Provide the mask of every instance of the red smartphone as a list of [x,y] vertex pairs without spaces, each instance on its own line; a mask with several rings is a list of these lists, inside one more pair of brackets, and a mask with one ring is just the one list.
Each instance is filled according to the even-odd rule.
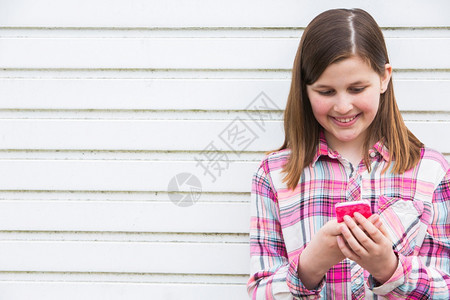
[[370,202],[366,200],[361,200],[359,201],[355,201],[339,203],[335,205],[335,210],[337,218],[337,220],[339,223],[344,221],[344,215],[348,215],[352,218],[355,212],[359,212],[361,214],[366,218],[370,217],[372,213],[371,212]]

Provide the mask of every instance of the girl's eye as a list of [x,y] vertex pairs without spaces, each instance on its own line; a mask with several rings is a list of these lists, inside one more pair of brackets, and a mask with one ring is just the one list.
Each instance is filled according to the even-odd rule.
[[327,90],[323,91],[318,91],[319,94],[323,96],[329,96],[333,94],[333,91],[331,90]]
[[360,87],[356,88],[357,87],[353,88],[350,88],[350,91],[353,93],[359,93],[363,91],[364,91],[365,87]]

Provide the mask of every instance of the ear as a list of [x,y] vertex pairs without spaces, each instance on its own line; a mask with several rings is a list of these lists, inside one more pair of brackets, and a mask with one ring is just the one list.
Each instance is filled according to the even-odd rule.
[[392,75],[392,66],[388,63],[385,64],[385,69],[383,77],[380,78],[381,82],[381,93],[383,93],[385,92],[387,88]]

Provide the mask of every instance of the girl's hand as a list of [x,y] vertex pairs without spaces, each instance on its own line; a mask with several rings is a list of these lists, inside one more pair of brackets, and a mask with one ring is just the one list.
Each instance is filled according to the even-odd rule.
[[335,219],[329,221],[315,234],[310,242],[301,254],[309,258],[307,259],[313,263],[316,268],[318,272],[325,273],[333,266],[341,261],[345,258],[344,254],[341,251],[336,241],[336,237],[341,234],[338,223]]
[[298,274],[300,279],[307,288],[311,290],[319,283],[327,271],[333,266],[346,258],[338,246],[336,237],[341,234],[337,220],[334,219],[327,222],[313,237],[310,242],[299,257],[299,261]]
[[354,261],[369,272],[376,280],[382,284],[388,280],[396,270],[398,263],[398,259],[392,248],[392,243],[386,230],[379,219],[379,215],[371,215],[370,221],[360,214],[354,213],[355,220],[346,215],[343,222],[340,226],[340,232],[343,235],[337,237],[337,242],[340,249],[346,257]]
[[[298,273],[299,277],[305,286],[310,290],[317,286],[317,285],[330,268],[342,261],[346,257],[341,250],[337,240],[341,234],[340,225],[335,218],[329,221],[315,234],[310,242],[299,257]],[[378,215],[372,215],[367,221],[373,223],[375,228],[379,228],[382,224]]]

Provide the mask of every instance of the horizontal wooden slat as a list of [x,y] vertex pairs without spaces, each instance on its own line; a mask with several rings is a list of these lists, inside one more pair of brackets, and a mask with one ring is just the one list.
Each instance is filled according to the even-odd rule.
[[109,272],[142,273],[211,274],[247,274],[249,270],[249,244],[219,243],[160,243],[138,242],[84,242],[26,241],[0,241],[0,270],[5,271],[42,271],[65,272]]
[[230,120],[95,120],[40,120],[24,119],[8,120],[2,119],[0,123],[0,136],[2,140],[0,149],[94,149],[127,150],[204,150],[212,141],[215,148],[227,151],[241,152],[247,144],[246,151],[256,151],[266,148],[273,148],[282,143],[282,123],[278,121],[244,121],[240,119]]
[[[118,160],[98,161],[40,160],[0,160],[0,190],[39,190],[50,191],[54,190],[95,191],[168,191],[169,182],[178,174],[188,172],[197,177],[203,192],[251,192],[251,177],[258,166],[258,162],[230,162],[227,167],[226,162],[219,162],[216,166],[210,165],[208,173],[194,161],[122,161]],[[190,192],[191,185],[181,185],[178,190]],[[197,188],[197,182],[192,186]],[[219,172],[218,167],[224,169]]]
[[14,79],[0,78],[0,89],[3,95],[0,99],[0,109],[147,109],[178,110],[191,109],[214,110],[235,110],[254,109],[254,106],[248,107],[254,100],[261,99],[265,95],[278,107],[272,106],[271,109],[284,109],[290,83],[288,80],[270,80],[232,79],[221,80],[213,79],[95,79]]
[[[225,110],[264,109],[264,102],[271,109],[285,109],[291,79],[282,80],[244,79],[109,79],[14,79],[2,78],[0,82],[0,89],[2,93],[0,100],[0,109],[94,109],[109,110],[113,109],[136,110],[190,110],[194,109],[211,110]],[[398,103],[401,110],[414,111],[450,111],[450,101],[445,101],[441,99],[450,99],[450,80],[408,80],[396,79],[394,74],[394,84]]]
[[[66,231],[147,232],[160,232],[164,233],[173,232],[198,233],[248,233],[250,210],[248,203],[200,203],[187,207],[180,207],[169,201],[164,203],[125,201],[127,202],[111,201],[0,201],[0,229],[7,231]],[[249,197],[242,196],[242,202],[250,201]]]
[[[201,151],[207,148],[211,150],[234,151],[238,153],[245,151],[265,151],[277,148],[281,145],[284,139],[283,122],[266,120],[262,123],[255,118],[259,116],[252,116],[256,121],[244,121],[240,119],[228,120],[74,120],[6,119],[0,120],[1,149],[26,149],[117,150],[190,150]],[[449,120],[444,122],[415,122],[409,121],[405,124],[427,145],[446,153],[450,153],[450,142],[442,137],[448,136]],[[268,118],[267,114],[261,117]]]
[[450,120],[443,122],[405,122],[408,128],[428,147],[430,147],[443,153],[450,153],[450,141],[447,137],[449,136]]
[[[189,38],[36,38],[0,38],[0,68],[6,68],[83,69],[259,69],[291,69],[300,38],[203,38],[197,39]],[[450,69],[450,61],[447,55],[450,49],[450,38],[387,38],[387,45],[394,69]],[[429,55],[432,48],[433,55]]]
[[141,300],[153,299],[158,300],[173,300],[180,299],[180,294],[184,300],[212,299],[219,300],[247,300],[248,296],[245,285],[241,284],[182,284],[160,283],[113,283],[91,282],[22,282],[6,281],[0,283],[1,294],[4,299],[15,300],[43,299],[50,300],[77,300],[81,299],[86,300],[97,300],[101,299],[116,300],[122,300],[126,299]]
[[289,0],[282,3],[268,0],[258,1],[254,0],[245,2],[234,0],[225,2],[202,0],[196,2],[175,0],[161,2],[140,0],[131,2],[124,0],[115,1],[101,0],[83,0],[73,1],[42,0],[37,2],[30,0],[3,0],[0,12],[1,26],[79,27],[219,27],[288,27],[305,26],[316,14],[327,9],[338,7],[360,7],[369,11],[382,26],[426,26],[430,27],[445,26],[449,24],[448,16],[445,12],[450,10],[449,1],[441,0],[435,0],[431,2],[403,0],[398,1],[378,0],[376,4],[354,0],[337,2],[331,0],[321,1],[307,0],[301,1]]
[[444,101],[441,99],[450,99],[450,80],[430,80],[426,81],[416,80],[396,80],[394,76],[393,82],[396,95],[396,99],[400,110],[409,111],[433,111],[450,112],[450,101]]

